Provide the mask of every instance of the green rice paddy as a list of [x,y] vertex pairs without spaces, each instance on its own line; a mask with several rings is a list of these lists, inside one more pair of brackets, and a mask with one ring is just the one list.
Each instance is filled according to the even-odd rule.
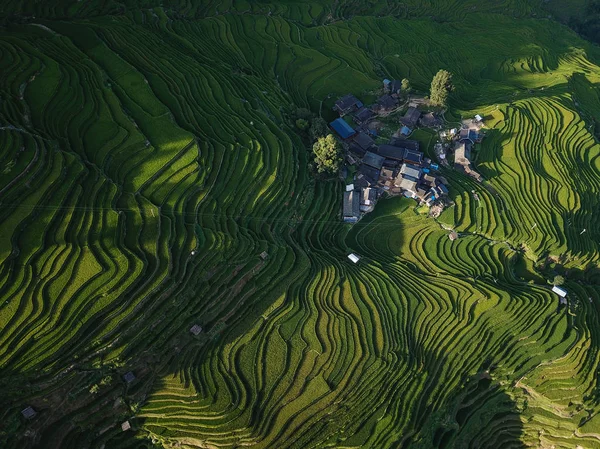
[[[7,0],[0,9],[1,17],[28,16],[0,28],[0,446],[4,448],[244,448],[600,448],[598,373],[600,366],[600,276],[600,147],[594,134],[600,117],[600,50],[546,17],[537,2],[411,0],[403,2],[169,2],[42,2]],[[371,95],[384,78],[407,79],[422,92],[440,67],[451,71],[457,84],[448,117],[485,115],[486,138],[476,149],[476,164],[486,181],[480,184],[452,169],[443,169],[454,204],[437,221],[417,212],[413,201],[397,198],[380,201],[375,210],[352,228],[340,222],[342,183],[315,180],[308,168],[309,154],[283,112],[294,104],[331,118],[333,101],[342,94]],[[564,273],[570,304],[561,307],[543,276]],[[25,421],[19,412],[31,404],[38,415]],[[452,242],[442,225],[453,227],[462,237]],[[352,251],[362,256],[355,266],[345,257]],[[137,378],[129,385],[121,377],[131,370]],[[418,131],[419,139],[432,144],[430,132]],[[194,323],[203,327],[199,336],[189,333]]]

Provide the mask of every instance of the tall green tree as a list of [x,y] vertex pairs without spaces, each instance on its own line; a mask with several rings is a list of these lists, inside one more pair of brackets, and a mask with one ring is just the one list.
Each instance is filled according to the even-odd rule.
[[401,86],[402,90],[407,91],[410,89],[410,82],[407,78],[403,78],[401,82]]
[[445,107],[447,104],[449,94],[454,88],[452,81],[452,74],[444,69],[438,71],[431,82],[430,97],[430,101],[432,105],[437,106]]
[[318,139],[313,146],[313,151],[315,155],[315,162],[319,173],[329,173],[334,174],[338,172],[342,161],[342,149],[340,144],[331,133],[326,136],[318,138]]

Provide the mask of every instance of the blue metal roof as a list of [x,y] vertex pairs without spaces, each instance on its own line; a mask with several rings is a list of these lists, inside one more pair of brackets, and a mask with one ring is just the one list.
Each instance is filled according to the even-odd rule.
[[409,127],[405,126],[403,126],[401,130],[401,134],[405,135],[409,135],[411,133],[411,129]]
[[342,118],[338,118],[330,123],[331,128],[342,138],[345,139],[353,135],[356,131]]

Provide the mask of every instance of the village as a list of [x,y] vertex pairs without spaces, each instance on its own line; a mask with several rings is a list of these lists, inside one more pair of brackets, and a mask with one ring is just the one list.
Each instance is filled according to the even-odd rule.
[[[348,223],[356,223],[366,214],[372,211],[378,199],[383,196],[403,196],[414,199],[421,205],[428,207],[430,216],[437,217],[451,202],[448,198],[448,181],[441,175],[440,166],[450,167],[448,156],[453,154],[454,168],[481,182],[483,177],[472,168],[472,150],[475,144],[481,142],[483,135],[484,118],[479,115],[467,120],[463,120],[460,128],[444,129],[445,120],[440,113],[424,111],[427,101],[421,97],[406,97],[401,81],[384,79],[382,93],[374,104],[366,106],[354,95],[348,94],[337,100],[333,109],[340,115],[328,125],[341,142],[345,152],[345,162],[341,176],[348,181],[344,193],[342,219]],[[418,141],[409,138],[417,128],[427,128],[435,130],[439,139],[434,148],[435,160],[425,156]],[[404,114],[397,119],[398,129],[385,143],[381,143],[383,136],[379,134],[380,120],[396,116],[405,109]]]

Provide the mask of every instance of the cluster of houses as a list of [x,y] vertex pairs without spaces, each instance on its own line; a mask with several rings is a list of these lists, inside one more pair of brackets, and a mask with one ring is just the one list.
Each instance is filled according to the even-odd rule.
[[481,142],[483,135],[480,131],[483,126],[483,118],[477,114],[473,120],[464,121],[460,130],[455,129],[443,131],[444,120],[438,115],[431,112],[423,114],[416,104],[410,105],[399,121],[400,128],[386,144],[376,144],[377,128],[370,125],[379,118],[385,117],[400,108],[402,86],[400,81],[385,79],[383,83],[383,92],[374,105],[366,106],[352,94],[345,95],[335,103],[334,109],[340,116],[328,125],[336,133],[346,150],[346,161],[348,165],[358,167],[353,183],[346,186],[343,204],[343,221],[351,223],[357,222],[364,214],[372,211],[379,196],[385,192],[389,195],[404,195],[430,207],[430,214],[437,216],[444,210],[448,193],[447,182],[440,174],[438,163],[426,158],[420,150],[418,141],[409,138],[416,126],[438,129],[442,140],[450,140],[450,144],[436,146],[436,154],[441,163],[448,166],[445,148],[452,146],[454,153],[454,167],[481,182],[483,177],[473,169],[471,152],[474,145]]
[[[425,119],[429,126],[435,126],[442,121],[431,114],[423,117],[417,107],[410,107],[400,121],[401,126],[396,135],[385,144],[376,144],[374,138],[375,131],[369,128],[368,123],[373,119],[389,113],[398,108],[400,87],[400,82],[384,80],[384,95],[380,97],[374,105],[367,107],[353,95],[347,95],[336,101],[334,109],[339,113],[340,117],[330,123],[330,127],[337,135],[347,149],[346,160],[349,165],[357,166],[357,172],[353,183],[346,186],[343,205],[343,220],[352,223],[358,221],[362,214],[372,211],[379,196],[384,192],[393,195],[403,195],[430,206],[448,194],[447,181],[438,174],[439,165],[424,157],[419,148],[419,142],[406,138],[411,134],[414,127]],[[351,123],[343,118],[351,115]]]

